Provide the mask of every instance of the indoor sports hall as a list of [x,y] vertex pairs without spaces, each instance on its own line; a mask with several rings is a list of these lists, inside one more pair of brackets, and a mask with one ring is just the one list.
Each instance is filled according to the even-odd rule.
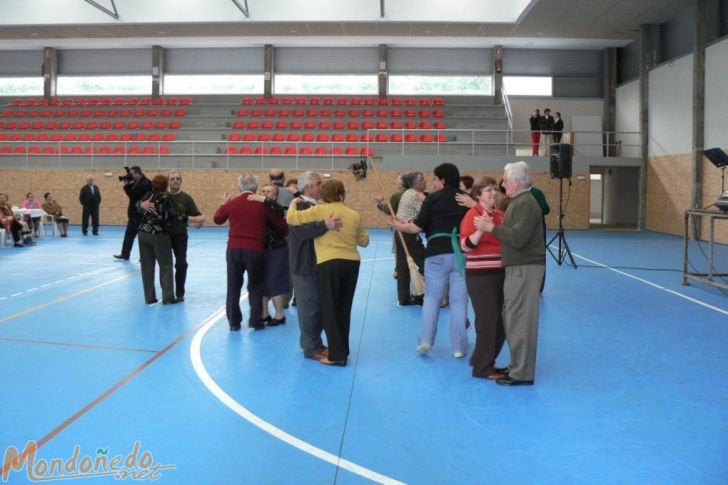
[[[728,362],[723,353],[728,337],[728,195],[725,185],[728,134],[728,0],[609,0],[427,1],[159,0],[5,0],[0,21],[0,295],[0,484],[79,480],[89,483],[351,484],[358,483],[457,484],[601,483],[718,484],[728,482]],[[398,295],[394,236],[383,201],[399,191],[402,175],[422,173],[428,198],[439,190],[437,168],[446,162],[474,179],[504,179],[505,164],[527,162],[533,183],[545,195],[545,286],[540,297],[534,383],[512,386],[473,376],[469,359],[455,357],[449,341],[451,307],[442,302],[434,343],[427,353],[417,350],[423,307]],[[346,206],[358,214],[370,238],[360,254],[345,366],[326,365],[302,354],[300,307],[294,299],[283,311],[284,322],[256,331],[246,325],[251,308],[245,285],[241,295],[242,329],[232,332],[226,315],[228,224],[212,220],[222,204],[240,193],[243,174],[254,174],[259,182],[302,180],[308,170],[344,184]],[[181,300],[145,293],[146,235],[124,244],[129,225],[138,228],[126,186],[136,184],[136,166],[151,180],[178,180],[205,220],[188,219],[186,292]],[[507,368],[512,358],[506,343],[494,365]],[[469,326],[466,358],[473,353],[477,331]],[[468,303],[468,322],[476,322],[474,307]]]

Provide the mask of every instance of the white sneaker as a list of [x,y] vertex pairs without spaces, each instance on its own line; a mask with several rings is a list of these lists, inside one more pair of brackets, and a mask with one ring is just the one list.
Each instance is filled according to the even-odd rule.
[[456,358],[462,358],[464,357],[464,353],[460,351],[457,351],[453,353],[453,357]]
[[422,353],[422,354],[427,353],[430,351],[431,347],[429,344],[421,344],[416,347],[417,352]]

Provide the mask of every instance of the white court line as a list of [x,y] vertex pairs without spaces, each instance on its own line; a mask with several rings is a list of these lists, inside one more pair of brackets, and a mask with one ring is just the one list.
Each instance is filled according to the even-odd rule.
[[[63,283],[67,281],[74,280],[82,276],[96,275],[111,272],[121,268],[118,266],[109,266],[106,268],[102,268],[94,271],[79,273],[75,274],[63,279],[57,280],[51,283],[46,283],[35,288],[28,289],[9,295],[9,297],[14,297],[18,296],[35,291],[39,288],[45,288],[50,286],[59,284]],[[6,296],[1,299],[7,298]]]
[[[204,321],[203,326],[196,332],[190,347],[190,358],[194,369],[199,379],[210,392],[227,407],[247,421],[262,430],[287,444],[296,448],[317,458],[349,471],[364,478],[383,484],[400,484],[404,483],[373,471],[312,445],[288,433],[264,420],[253,413],[236,401],[217,384],[207,371],[202,361],[201,354],[201,344],[206,334],[225,314],[225,307],[221,307]],[[243,299],[247,298],[247,293],[244,293]]]
[[596,265],[607,269],[616,273],[643,283],[671,294],[697,304],[709,309],[728,316],[728,311],[681,293],[657,284],[650,281],[630,274],[611,267],[607,265],[574,253],[572,253],[574,256]]

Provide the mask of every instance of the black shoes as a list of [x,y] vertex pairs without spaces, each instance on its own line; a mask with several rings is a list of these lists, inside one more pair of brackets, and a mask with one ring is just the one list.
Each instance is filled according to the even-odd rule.
[[170,300],[163,300],[163,305],[174,304],[176,304],[180,301],[176,299],[172,299]]
[[267,316],[262,319],[262,323],[267,326],[275,326],[286,323],[286,319],[285,316],[280,319],[272,318],[271,316]]
[[239,331],[241,330],[241,326],[240,325],[232,326],[231,324],[230,329],[231,332],[237,331]]
[[496,384],[506,386],[520,386],[533,385],[535,381],[531,380],[517,380],[507,375],[503,377],[496,380]]
[[116,259],[121,260],[127,260],[128,262],[129,258],[127,257],[122,256],[124,255],[118,254],[120,255],[116,255],[112,256]]
[[398,306],[403,306],[414,305],[423,306],[424,299],[424,295],[414,295],[405,300],[399,300],[398,302]]
[[158,299],[154,298],[156,299],[150,300],[148,300],[147,299],[146,304],[152,305],[150,304],[154,304],[158,302]]

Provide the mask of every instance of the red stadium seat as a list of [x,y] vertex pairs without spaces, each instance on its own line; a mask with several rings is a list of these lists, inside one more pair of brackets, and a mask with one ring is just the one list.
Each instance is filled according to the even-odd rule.
[[445,116],[444,111],[440,110],[433,110],[432,113],[432,117],[437,118],[444,118]]
[[417,136],[413,133],[409,133],[405,135],[405,142],[412,143],[416,143],[417,141]]
[[277,112],[277,116],[280,117],[288,117],[290,116],[290,112],[289,110],[284,108],[285,109],[281,109]]
[[253,120],[248,122],[247,126],[249,130],[256,130],[260,128],[260,125],[258,121]]
[[261,129],[271,130],[274,126],[273,122],[268,120],[264,120],[261,124]]
[[346,125],[344,121],[343,121],[337,120],[339,121],[335,121],[332,125],[332,128],[335,130],[342,130],[346,129]]
[[189,97],[184,97],[180,99],[180,104],[183,105],[191,105],[192,103],[192,99]]
[[101,154],[111,154],[111,147],[110,147],[106,145],[101,147],[100,146],[98,153]]
[[335,102],[334,98],[330,97],[324,97],[322,100],[322,104],[327,105],[334,105],[335,103]]
[[361,135],[360,141],[363,142],[369,142],[373,141],[372,137],[368,134],[370,133],[365,133]]
[[318,128],[322,130],[326,130],[331,129],[331,123],[327,120],[323,120],[319,122]]
[[345,153],[345,155],[352,156],[357,156],[359,155],[359,151],[357,148],[353,147],[347,147]]
[[253,153],[253,151],[251,147],[249,146],[242,146],[240,150],[240,155],[249,155]]
[[364,98],[363,100],[363,104],[368,106],[375,105],[376,103],[376,98]]
[[244,129],[245,125],[244,121],[238,120],[234,122],[233,121],[232,127],[233,129],[237,129],[240,130]]
[[381,97],[377,99],[377,103],[376,104],[381,106],[385,106],[389,105],[389,100],[385,97]]
[[348,105],[349,103],[349,102],[348,98],[340,97],[336,99],[336,104],[339,105]]
[[376,129],[387,129],[389,125],[387,121],[377,121],[375,127],[376,125]]
[[440,143],[445,143],[449,141],[449,140],[448,136],[444,134],[441,134],[436,136],[436,141]]
[[354,120],[347,122],[347,129],[350,130],[359,130],[360,128],[360,124],[358,121]]
[[289,128],[297,130],[302,129],[302,125],[301,121],[297,120],[294,120],[290,122]]
[[271,138],[270,134],[266,133],[260,133],[257,138],[257,140],[263,142],[267,142],[271,140]]
[[321,99],[318,97],[311,97],[310,99],[309,97],[308,104],[311,105],[320,105],[321,103]]
[[432,127],[430,122],[426,121],[423,121],[419,123],[419,128],[422,129],[431,129]]
[[285,136],[283,133],[277,132],[278,133],[274,133],[272,137],[272,141],[277,142],[281,142],[285,141]]
[[169,129],[178,129],[181,127],[181,123],[180,122],[175,120],[175,121],[170,122],[168,126]]
[[375,137],[375,141],[378,142],[388,142],[389,140],[387,134],[383,133],[378,133]]
[[389,125],[391,129],[402,129],[402,123],[399,121],[394,120]]
[[91,141],[90,140],[90,135],[87,133],[82,133],[78,135],[78,141],[85,142]]
[[295,103],[298,105],[304,105],[308,104],[308,102],[307,98],[303,97],[298,97],[295,99]]
[[392,109],[390,113],[390,116],[394,118],[398,118],[402,117],[402,111],[399,109]]
[[120,141],[124,141],[125,142],[133,140],[131,139],[133,138],[131,133],[122,133],[120,137]]
[[298,152],[296,152],[296,148],[292,146],[285,147],[284,154],[289,155],[294,155]]
[[304,122],[303,128],[309,130],[317,129],[316,128],[316,122],[311,120],[308,120]]
[[310,133],[305,133],[304,135],[303,133],[302,140],[304,142],[313,142],[315,139],[314,135]]
[[299,151],[299,154],[304,155],[309,155],[313,154],[312,148],[308,147],[303,146],[305,147],[301,147]]
[[238,153],[238,149],[236,147],[232,146],[227,146],[224,151],[223,153],[228,155],[233,154],[233,155]]
[[374,156],[374,152],[371,148],[363,147],[360,152],[360,155],[363,156],[367,156],[372,157]]
[[259,146],[255,148],[254,153],[262,155],[267,153],[265,147],[261,146]]
[[331,140],[333,142],[343,142],[344,140],[344,138],[342,134],[340,133],[334,133],[333,135],[332,133]]
[[282,148],[278,146],[273,146],[272,148],[271,146],[270,153],[272,155],[279,155],[283,153]]
[[256,137],[254,133],[252,133],[248,132],[243,135],[243,140],[246,141],[250,142],[251,141],[255,141],[256,139]]
[[145,141],[147,137],[148,136],[144,133],[136,133],[138,134],[134,135],[134,140],[137,141]]
[[156,133],[149,134],[148,141],[157,142],[161,141],[161,137],[160,134]]
[[118,134],[114,133],[110,133],[106,135],[106,141],[110,141],[113,142],[118,141],[119,137]]
[[241,104],[246,105],[250,105],[255,104],[255,102],[253,98],[251,97],[246,97],[241,100]]
[[237,116],[242,117],[248,117],[250,112],[249,111],[248,109],[241,109],[236,112],[236,114]]
[[446,129],[446,125],[444,122],[440,121],[437,121],[433,123],[433,128],[438,129]]
[[400,98],[391,98],[390,101],[390,105],[396,106],[400,106],[404,104],[404,101]]
[[181,109],[176,109],[173,114],[176,117],[181,117],[186,116],[187,113],[188,112],[184,109],[179,108]]
[[403,141],[403,138],[401,134],[399,133],[393,133],[390,138],[390,140],[391,142],[400,143]]
[[332,116],[332,114],[331,110],[327,108],[324,108],[320,110],[319,115],[321,117],[325,117],[327,118]]
[[70,153],[73,154],[82,154],[83,152],[83,150],[81,146],[77,145],[73,145],[70,150]]
[[433,98],[432,101],[432,105],[435,106],[443,106],[445,105],[445,101],[441,98]]
[[347,115],[347,111],[343,109],[338,109],[334,111],[334,116],[337,117],[346,117]]
[[429,143],[433,142],[433,139],[431,134],[425,133],[420,136],[419,141],[425,143]]
[[152,155],[157,154],[157,152],[156,147],[152,146],[145,146],[143,149],[142,153],[145,155]]
[[379,109],[377,112],[377,117],[380,118],[387,118],[389,115],[389,111],[385,109]]
[[170,147],[166,146],[160,146],[159,151],[160,154],[164,155],[168,155],[172,152],[171,151]]
[[297,133],[289,133],[287,137],[287,141],[292,142],[296,142],[300,141],[300,135]]
[[176,137],[175,134],[171,133],[166,133],[162,136],[162,140],[166,142],[173,141],[177,138]]
[[418,104],[416,99],[412,98],[407,98],[405,101],[405,105],[410,106],[415,106]]
[[40,147],[36,145],[33,145],[29,147],[28,152],[30,154],[40,154]]
[[331,153],[333,155],[343,155],[343,151],[341,147],[336,146],[332,148]]
[[431,114],[429,110],[420,110],[418,114],[420,118],[429,118]]
[[124,155],[126,151],[124,146],[122,145],[114,147],[113,152],[114,155]]
[[328,142],[329,140],[329,135],[326,133],[319,133],[316,137],[316,141],[319,142]]
[[407,129],[416,129],[417,127],[417,126],[416,122],[412,121],[408,121],[404,123],[404,128]]
[[275,127],[278,130],[286,130],[288,127],[288,122],[283,120],[276,122]]
[[329,153],[327,149],[323,147],[316,147],[314,153],[317,155],[328,155]]

